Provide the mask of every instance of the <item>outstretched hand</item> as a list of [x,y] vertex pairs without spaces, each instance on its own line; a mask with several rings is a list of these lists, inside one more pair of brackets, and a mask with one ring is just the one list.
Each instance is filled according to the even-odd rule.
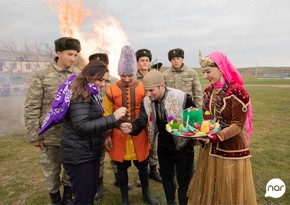
[[120,128],[123,133],[128,134],[132,131],[132,124],[130,123],[121,123]]
[[118,120],[126,115],[127,109],[126,107],[121,107],[117,109],[114,113],[116,119],[118,122]]

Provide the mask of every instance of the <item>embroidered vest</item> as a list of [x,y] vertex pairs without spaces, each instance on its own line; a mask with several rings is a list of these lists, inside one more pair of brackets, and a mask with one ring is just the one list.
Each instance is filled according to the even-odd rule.
[[[183,91],[167,87],[167,91],[165,91],[165,96],[163,100],[165,114],[167,118],[167,120],[169,116],[173,116],[175,118],[182,120],[182,115],[185,103],[185,101],[187,94]],[[156,125],[156,119],[157,119],[156,115],[155,102],[150,100],[150,98],[146,96],[144,99],[144,104],[145,110],[148,116],[148,121],[150,133],[150,141],[152,142],[154,139],[158,130],[156,130],[157,126]],[[177,150],[178,150],[185,146],[190,139],[188,138],[184,138],[173,135],[171,136],[173,137]]]

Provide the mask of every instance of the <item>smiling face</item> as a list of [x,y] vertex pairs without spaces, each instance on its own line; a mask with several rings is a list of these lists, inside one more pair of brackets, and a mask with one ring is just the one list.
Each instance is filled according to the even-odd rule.
[[101,79],[94,80],[96,81],[92,82],[97,86],[99,90],[101,90],[105,87],[105,83],[108,79],[109,78],[109,74],[107,71]]
[[62,51],[58,51],[57,54],[58,58],[57,65],[62,68],[65,69],[66,69],[74,65],[78,56],[78,51],[74,50],[66,50]]
[[207,67],[202,68],[202,73],[203,71],[204,78],[208,80],[210,84],[214,84],[220,81],[222,74],[218,67],[211,67],[207,66]]
[[132,75],[120,75],[120,79],[123,85],[127,87],[131,85],[132,81],[134,80],[134,76]]

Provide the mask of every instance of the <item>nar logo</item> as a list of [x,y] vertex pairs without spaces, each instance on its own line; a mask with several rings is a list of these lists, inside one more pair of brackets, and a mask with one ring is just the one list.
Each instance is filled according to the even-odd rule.
[[266,186],[266,190],[265,197],[279,198],[280,197],[284,195],[282,194],[284,194],[286,190],[286,186],[284,182],[280,179],[279,178],[276,178],[272,179],[268,182]]

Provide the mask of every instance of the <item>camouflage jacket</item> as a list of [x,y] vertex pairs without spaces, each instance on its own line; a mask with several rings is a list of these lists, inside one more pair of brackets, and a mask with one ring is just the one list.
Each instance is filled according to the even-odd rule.
[[188,93],[188,94],[192,95],[193,99],[194,102],[197,107],[201,109],[202,103],[202,91],[201,86],[197,72],[192,68],[189,68],[184,65],[178,70],[172,67],[166,70],[162,73],[165,81],[166,86],[178,89]]
[[106,87],[110,86],[112,83],[119,81],[120,80],[115,77],[111,75],[110,75],[108,79],[108,80],[105,81],[105,87],[100,90],[100,95],[102,99],[103,99],[103,98],[105,94]]
[[[136,80],[143,83],[143,79],[144,77],[139,70],[138,70],[136,74]],[[149,69],[148,73],[150,71]]]
[[57,125],[52,127],[42,135],[38,136],[39,131],[42,125],[44,119],[55,97],[57,91],[60,86],[68,77],[74,73],[78,73],[79,69],[75,67],[71,67],[68,69],[62,69],[58,67],[55,61],[54,61],[44,66],[34,73],[30,79],[27,90],[25,100],[24,108],[24,112],[25,128],[28,141],[32,142],[40,139],[44,139],[44,145],[59,146],[61,134],[61,125]]

